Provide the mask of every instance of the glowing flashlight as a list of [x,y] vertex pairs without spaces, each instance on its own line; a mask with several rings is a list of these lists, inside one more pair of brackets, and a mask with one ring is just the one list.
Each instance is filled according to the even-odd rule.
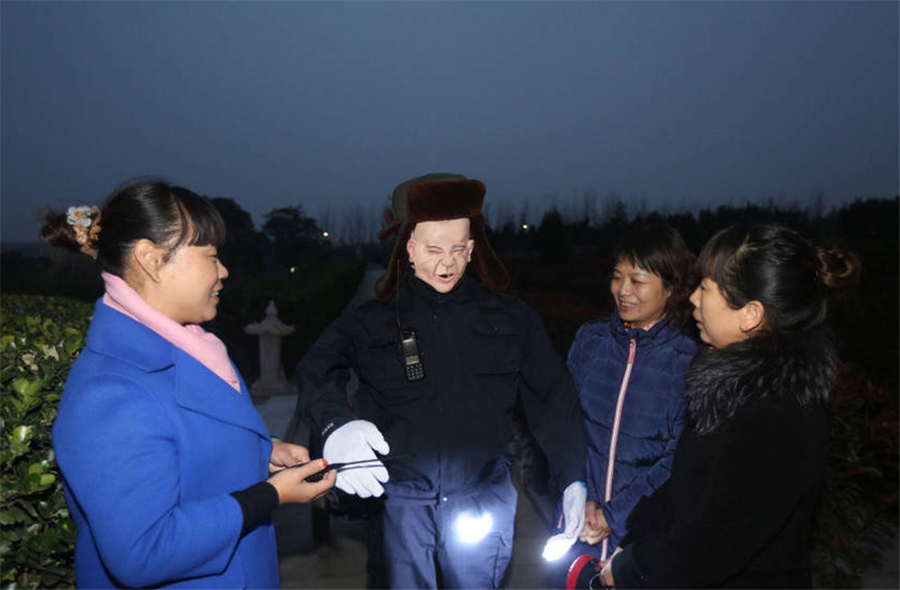
[[543,550],[542,557],[547,561],[556,561],[565,555],[576,540],[576,536],[568,537],[563,533],[552,536],[547,542]]
[[492,529],[493,521],[490,514],[484,513],[477,517],[463,512],[456,520],[455,527],[458,538],[465,544],[473,544],[478,542],[484,538]]

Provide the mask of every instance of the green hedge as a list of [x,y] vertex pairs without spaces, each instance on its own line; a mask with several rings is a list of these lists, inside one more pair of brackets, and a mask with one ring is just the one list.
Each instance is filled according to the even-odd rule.
[[50,432],[64,384],[70,368],[83,346],[93,309],[92,304],[61,298],[37,296],[5,295],[0,302],[2,333],[0,337],[0,455],[3,464],[0,473],[0,561],[0,582],[4,588],[51,588],[74,587],[74,552],[75,528],[65,504],[60,475],[54,460]]
[[842,364],[838,373],[835,388],[826,405],[830,426],[830,456],[826,472],[823,491],[812,534],[812,567],[814,588],[860,588],[866,571],[880,568],[883,564],[884,549],[896,535],[897,512],[897,491],[898,413],[895,404],[889,403],[896,395],[869,380],[858,367]]

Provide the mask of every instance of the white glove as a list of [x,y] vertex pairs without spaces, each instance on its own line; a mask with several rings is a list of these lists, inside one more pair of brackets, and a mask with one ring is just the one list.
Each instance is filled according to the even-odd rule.
[[564,532],[553,536],[546,543],[543,552],[544,559],[548,561],[556,560],[563,556],[578,538],[583,528],[585,519],[586,487],[583,482],[577,481],[569,485],[565,490],[563,496],[562,509],[565,525]]
[[373,449],[382,454],[388,454],[391,449],[381,433],[373,423],[363,420],[353,420],[339,427],[326,438],[323,449],[323,457],[330,464],[372,459],[371,463],[364,463],[357,467],[353,466],[338,471],[335,486],[349,494],[355,494],[362,498],[382,496],[384,490],[381,484],[389,480],[388,472],[381,461],[377,459]]

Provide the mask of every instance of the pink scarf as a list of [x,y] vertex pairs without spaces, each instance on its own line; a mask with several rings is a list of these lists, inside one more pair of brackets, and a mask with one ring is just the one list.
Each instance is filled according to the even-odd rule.
[[140,295],[120,277],[105,272],[101,275],[105,283],[105,293],[103,297],[103,303],[149,328],[197,360],[240,393],[240,382],[236,372],[229,359],[224,343],[214,335],[195,324],[181,325],[150,306]]

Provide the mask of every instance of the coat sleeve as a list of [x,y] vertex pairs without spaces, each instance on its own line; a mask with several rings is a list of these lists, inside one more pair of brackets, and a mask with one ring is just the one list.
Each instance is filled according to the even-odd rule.
[[655,534],[661,526],[671,515],[670,505],[671,501],[671,479],[665,482],[651,494],[640,499],[627,518],[627,533],[618,544],[622,547],[632,544],[646,536]]
[[582,380],[582,368],[586,360],[583,342],[583,335],[584,326],[581,326],[578,330],[567,357],[567,367],[577,388]]
[[84,513],[104,565],[116,580],[127,587],[146,587],[177,579],[220,574],[226,569],[239,540],[243,518],[239,503],[225,492],[199,501],[182,502],[180,496],[178,443],[170,410],[136,381],[115,375],[104,374],[93,377],[66,393],[72,400],[61,413],[53,429],[53,442],[57,460],[71,494]]
[[662,455],[649,469],[643,471],[624,486],[621,491],[608,501],[601,504],[606,522],[619,538],[623,537],[627,531],[627,520],[631,512],[642,497],[650,495],[670,478],[673,459],[679,438],[687,417],[687,407],[681,400],[676,409]]
[[[578,396],[579,404],[583,412],[583,406],[581,406],[581,384],[584,378],[583,373],[583,368],[588,359],[584,344],[584,337],[585,325],[582,325],[578,330],[575,338],[567,356],[567,367],[574,382]],[[597,486],[593,478],[585,477],[587,489],[587,500],[592,500],[598,503],[602,501],[603,495],[602,491]],[[584,417],[582,420],[582,430],[587,426]],[[587,436],[584,432],[585,442],[587,446]],[[587,466],[585,466],[585,476],[587,472]]]
[[328,327],[299,362],[296,372],[298,391],[297,411],[310,427],[323,441],[333,430],[354,418],[352,411],[347,400],[347,383],[350,377],[350,372],[354,367],[354,327],[359,325],[354,310],[350,309],[346,311]]
[[803,478],[797,477],[797,454],[806,444],[794,418],[787,412],[756,407],[733,419],[727,432],[708,444],[716,445],[716,452],[706,469],[699,470],[696,497],[691,499],[691,506],[670,505],[673,510],[689,510],[693,513],[687,519],[674,514],[672,527],[638,538],[613,560],[613,574],[617,588],[698,588],[718,585],[742,570],[758,552],[787,522],[802,493],[799,487]]
[[532,308],[525,306],[525,337],[523,359],[521,367],[521,383],[520,392],[530,428],[549,461],[550,473],[559,488],[563,489],[574,481],[584,481],[585,441],[583,431],[583,417],[575,387],[566,365],[553,348],[539,315]]

